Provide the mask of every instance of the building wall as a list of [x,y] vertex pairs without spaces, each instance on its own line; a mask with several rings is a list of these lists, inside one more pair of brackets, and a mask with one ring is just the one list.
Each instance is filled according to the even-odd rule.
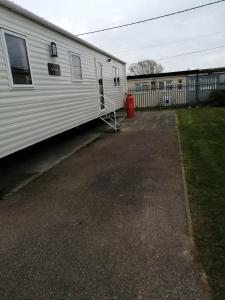
[[151,88],[152,81],[153,82],[155,82],[156,86],[156,88],[159,88],[159,82],[164,81],[172,81],[172,85],[176,87],[179,82],[179,80],[182,80],[182,84],[185,85],[186,85],[186,76],[174,76],[168,77],[170,76],[166,76],[162,77],[153,78],[133,79],[128,79],[127,84],[128,82],[128,89],[136,89],[136,84],[143,83],[148,83],[149,87]]
[[197,75],[193,75],[187,76],[188,91],[187,96],[188,96],[188,100],[194,100],[196,99],[196,95],[198,95],[198,100],[202,101],[200,100],[207,98],[214,89],[225,89],[225,73],[224,73],[214,72],[216,73],[206,74],[199,74],[198,77],[198,82],[197,79]]
[[[96,76],[96,60],[102,61],[103,67],[103,79],[105,95],[115,102],[117,109],[123,108],[124,94],[126,91],[126,82],[125,65],[113,59],[109,63],[106,56],[35,22],[5,8],[0,5],[0,30],[5,29],[20,34],[25,35],[27,39],[33,83],[34,87],[29,89],[23,88],[15,89],[10,87],[3,44],[3,37],[1,31],[0,38],[0,157],[4,156],[64,131],[72,128],[99,117],[99,99]],[[71,75],[70,56],[69,51],[81,54],[82,72],[83,78],[82,82],[73,82]],[[52,76],[48,74],[47,63],[55,63],[60,65],[61,71],[61,76]],[[58,58],[51,58],[49,54],[49,45],[51,41],[57,43],[58,54]],[[114,86],[112,66],[116,66],[119,68],[120,80],[120,86]]]

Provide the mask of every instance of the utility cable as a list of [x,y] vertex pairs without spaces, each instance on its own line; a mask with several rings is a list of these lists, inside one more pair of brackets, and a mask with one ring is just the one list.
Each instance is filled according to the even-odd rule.
[[133,25],[136,25],[142,23],[156,20],[168,17],[179,14],[184,13],[198,9],[209,6],[217,4],[225,1],[225,0],[219,0],[217,1],[216,1],[200,5],[186,9],[177,11],[170,13],[169,13],[155,17],[150,18],[141,20],[134,22],[124,24],[116,26],[110,27],[92,31],[81,33],[76,35],[79,36],[91,34],[107,31],[116,29]]
[[222,48],[225,48],[225,45],[221,46],[210,48],[203,49],[191,52],[183,53],[177,55],[164,57],[159,58],[157,59],[153,59],[156,61],[168,59],[173,58],[184,56],[198,53],[209,51]]

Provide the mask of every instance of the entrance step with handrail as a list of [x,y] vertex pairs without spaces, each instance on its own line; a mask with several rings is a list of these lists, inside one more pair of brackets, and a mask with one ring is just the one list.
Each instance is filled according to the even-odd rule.
[[100,94],[100,108],[99,115],[100,119],[112,128],[113,128],[116,133],[121,127],[121,125],[117,120],[116,112],[115,103],[103,94]]

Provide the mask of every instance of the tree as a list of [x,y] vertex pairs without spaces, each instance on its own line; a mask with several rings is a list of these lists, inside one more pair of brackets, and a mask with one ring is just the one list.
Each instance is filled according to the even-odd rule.
[[143,60],[136,63],[131,64],[129,67],[129,71],[130,75],[135,75],[150,74],[161,73],[163,70],[163,66],[159,63],[153,60]]

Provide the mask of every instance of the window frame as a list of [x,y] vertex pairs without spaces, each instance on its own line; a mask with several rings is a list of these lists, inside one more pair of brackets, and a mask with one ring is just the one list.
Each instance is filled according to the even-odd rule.
[[151,81],[150,84],[149,88],[152,90],[156,90],[157,88],[157,84],[156,79],[155,81]]
[[118,88],[120,85],[120,70],[118,66],[117,68],[117,76],[116,79]]
[[113,81],[113,85],[116,86],[117,86],[117,67],[116,66],[112,66]]
[[102,78],[101,78],[104,86],[104,78],[103,74],[104,68],[103,69],[104,65],[102,61],[103,60],[97,59],[99,58],[94,58],[95,66],[95,70],[97,83],[98,85],[98,78],[99,80],[98,75],[98,69],[97,64],[100,63],[102,67]]
[[137,83],[138,82],[134,83],[135,87],[135,91],[137,92],[140,92],[141,90],[141,86],[139,82]]
[[[33,79],[33,74],[31,64],[30,54],[28,41],[27,40],[27,36],[23,34],[17,33],[16,32],[4,29],[1,29],[1,32],[3,44],[3,50],[5,58],[6,63],[6,67],[8,76],[9,82],[11,89],[32,89],[35,87]],[[32,84],[15,84],[13,80],[13,76],[12,72],[11,67],[8,50],[5,34],[7,34],[23,39],[25,42],[26,49],[29,66],[30,70],[30,74],[32,82]]]
[[196,85],[197,81],[196,83],[196,78],[193,77],[189,77],[188,80],[188,91],[196,91],[196,89],[197,83]]
[[140,81],[141,90],[144,91],[148,91],[150,89],[149,82],[147,81],[142,81],[141,83]]
[[158,87],[159,91],[164,91],[165,89],[165,82],[163,81],[159,81],[158,83]]
[[173,90],[173,81],[171,80],[167,80],[165,81],[165,85],[164,85],[166,90],[168,91]]
[[178,79],[177,88],[178,91],[182,91],[183,87],[183,79]]
[[[104,98],[105,93],[104,84],[105,84],[104,77],[104,64],[102,60],[95,57],[94,60],[95,69],[96,79],[96,83],[97,97],[99,96],[100,103],[100,107],[101,111],[104,111],[106,109],[105,102],[105,96]],[[98,64],[102,65],[101,66],[101,78],[98,77]],[[102,82],[102,94],[100,93],[99,84],[99,80],[103,81]]]
[[200,90],[202,91],[215,89],[213,88],[216,87],[217,81],[217,79],[215,75],[210,75],[212,76],[203,76],[199,78],[199,82]]
[[[118,66],[114,65],[112,67],[113,80],[113,84],[115,87],[119,87],[121,85],[120,82],[120,70]],[[115,73],[114,75],[114,71],[115,69]],[[116,78],[115,76],[116,74]]]
[[[70,63],[71,74],[71,78],[72,82],[83,82],[83,71],[82,58],[81,53],[77,52],[69,51]],[[78,56],[80,58],[81,74],[81,79],[77,79],[73,77],[75,76],[72,75],[74,75],[72,62],[72,58],[73,54],[74,56]]]

